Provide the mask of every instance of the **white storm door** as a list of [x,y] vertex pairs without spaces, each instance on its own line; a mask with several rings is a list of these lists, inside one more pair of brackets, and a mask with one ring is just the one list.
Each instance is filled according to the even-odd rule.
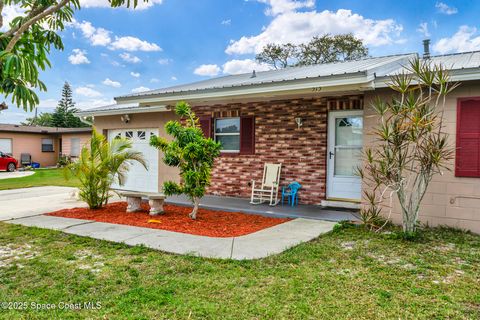
[[123,185],[121,186],[117,184],[113,185],[112,188],[122,190],[145,192],[158,192],[158,175],[159,151],[155,148],[149,145],[150,137],[153,135],[159,135],[159,129],[138,129],[116,130],[109,130],[108,135],[110,141],[118,137],[126,138],[132,140],[132,147],[134,150],[142,153],[147,164],[147,170],[139,163],[135,161],[131,162],[129,167],[130,167]]
[[329,113],[328,128],[327,174],[327,198],[334,199],[357,200],[361,200],[361,178],[356,173],[356,168],[362,164],[361,153],[363,145],[363,111],[359,111],[333,111]]

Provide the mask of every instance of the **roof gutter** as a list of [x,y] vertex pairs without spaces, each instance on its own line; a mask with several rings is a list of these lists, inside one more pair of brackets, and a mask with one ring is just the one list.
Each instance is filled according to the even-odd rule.
[[160,112],[168,111],[170,110],[164,105],[160,106],[138,107],[132,107],[116,109],[108,110],[87,110],[76,112],[75,116],[79,117],[82,122],[87,123],[82,120],[82,118],[97,116],[118,115],[130,114],[141,113]]
[[368,87],[368,83],[372,80],[364,71],[359,72],[332,76],[317,78],[312,78],[257,84],[245,86],[237,86],[222,88],[196,90],[154,94],[147,94],[132,96],[115,97],[115,101],[123,103],[134,102],[139,104],[158,103],[166,103],[181,100],[199,100],[229,98],[256,95],[263,95],[271,93],[294,93],[295,91],[310,90],[310,92],[331,92],[345,90],[341,87],[353,86],[358,90]]

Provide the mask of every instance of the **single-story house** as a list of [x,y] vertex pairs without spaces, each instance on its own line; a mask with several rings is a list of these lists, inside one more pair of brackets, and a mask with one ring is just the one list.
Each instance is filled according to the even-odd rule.
[[41,167],[56,166],[60,156],[67,156],[76,157],[79,155],[81,148],[90,138],[92,129],[88,127],[86,128],[62,128],[35,126],[28,126],[12,124],[0,124],[0,151],[7,154],[11,155],[20,162],[22,153],[31,155],[31,161],[39,163]]
[[[150,164],[148,172],[137,166],[130,173],[124,188],[130,190],[159,191],[164,180],[178,179],[177,171],[162,164],[160,152],[148,146],[149,135],[165,135],[164,126],[167,121],[176,118],[172,108],[178,100],[186,100],[199,117],[204,133],[223,144],[222,154],[216,162],[208,192],[215,195],[249,198],[251,190],[250,185],[252,179],[260,181],[264,163],[282,163],[281,185],[297,180],[303,187],[300,192],[300,203],[343,207],[356,206],[362,201],[362,180],[353,172],[362,162],[359,155],[363,146],[372,141],[368,134],[377,122],[372,116],[371,101],[377,96],[388,98],[393,94],[387,84],[390,75],[395,74],[419,54],[413,53],[370,58],[354,61],[325,64],[220,77],[188,84],[116,97],[116,104],[83,111],[77,115],[84,117],[93,116],[95,128],[103,131],[111,139],[119,135],[133,139],[135,147],[144,152]],[[461,85],[448,98],[445,114],[446,130],[450,135],[451,144],[456,146],[456,165],[432,182],[421,208],[420,219],[432,225],[448,225],[480,232],[480,51],[428,57],[433,63],[442,64],[449,69],[453,81],[460,81]],[[391,218],[396,222],[402,221],[399,208],[396,203]],[[463,133],[471,133],[468,140],[461,137]]]

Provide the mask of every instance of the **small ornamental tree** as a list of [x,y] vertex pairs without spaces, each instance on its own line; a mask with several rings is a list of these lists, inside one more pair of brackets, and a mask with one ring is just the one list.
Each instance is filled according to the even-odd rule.
[[420,205],[422,200],[433,177],[448,168],[448,162],[452,159],[453,149],[447,144],[448,134],[443,131],[443,115],[446,97],[458,85],[451,82],[449,76],[443,67],[438,65],[433,65],[427,60],[422,61],[415,59],[406,67],[407,72],[392,77],[389,87],[397,93],[389,102],[378,98],[372,106],[379,121],[372,134],[376,138],[372,146],[364,150],[364,167],[358,171],[367,186],[364,194],[368,204],[361,211],[364,220],[375,221],[382,209],[382,202],[395,194],[401,206],[403,230],[407,236],[415,235]]
[[172,181],[165,182],[163,187],[164,193],[168,196],[176,194],[185,194],[191,201],[193,205],[193,209],[189,216],[193,219],[196,219],[199,203],[210,183],[211,171],[215,158],[219,156],[221,147],[220,143],[216,142],[210,138],[205,138],[199,125],[199,121],[186,102],[178,102],[175,109],[176,114],[180,116],[181,121],[169,121],[165,126],[166,132],[173,137],[173,141],[169,141],[164,138],[153,136],[149,144],[164,152],[163,162],[169,166],[180,168],[181,183],[177,183]]

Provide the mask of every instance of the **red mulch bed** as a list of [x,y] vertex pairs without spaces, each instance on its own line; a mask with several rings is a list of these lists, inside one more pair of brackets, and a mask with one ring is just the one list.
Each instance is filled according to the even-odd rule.
[[[202,209],[199,209],[196,220],[192,220],[188,215],[192,209],[188,207],[177,206],[173,205],[164,205],[165,214],[151,217],[148,213],[149,207],[147,204],[141,204],[144,211],[132,213],[126,213],[127,202],[119,202],[106,205],[103,209],[92,210],[85,208],[66,209],[46,214],[52,216],[90,220],[109,223],[120,224],[166,230],[197,235],[216,237],[234,237],[248,234],[292,220],[284,218],[273,218],[250,214]],[[149,223],[148,220],[159,220],[161,223]]]

